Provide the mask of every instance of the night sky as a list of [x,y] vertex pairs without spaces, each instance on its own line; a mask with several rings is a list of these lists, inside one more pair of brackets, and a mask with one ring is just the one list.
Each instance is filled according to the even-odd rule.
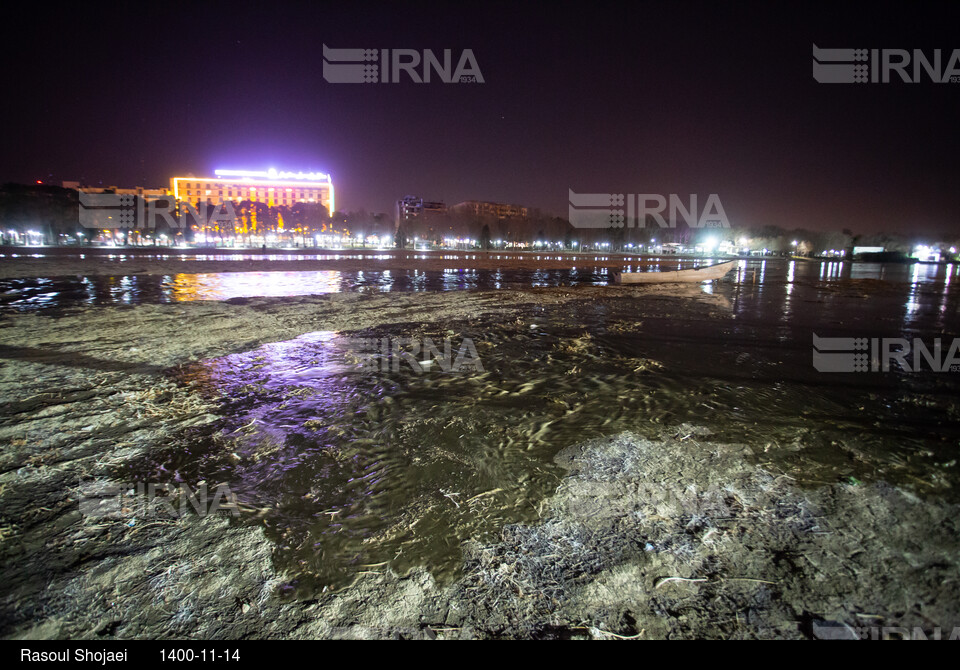
[[[373,3],[234,3],[226,4],[159,3],[155,6],[38,5],[6,15],[1,31],[4,69],[0,182],[79,180],[91,185],[166,187],[172,175],[210,175],[216,168],[330,171],[337,189],[338,209],[393,213],[393,201],[407,193],[454,203],[469,199],[519,203],[566,217],[568,191],[719,195],[732,225],[947,233],[960,229],[960,83],[818,84],[811,76],[811,47],[942,49],[945,56],[960,46],[955,17],[940,4],[894,6],[766,3],[500,4],[381,5]],[[395,48],[474,51],[485,84],[331,84],[322,79],[322,44],[335,48]]]

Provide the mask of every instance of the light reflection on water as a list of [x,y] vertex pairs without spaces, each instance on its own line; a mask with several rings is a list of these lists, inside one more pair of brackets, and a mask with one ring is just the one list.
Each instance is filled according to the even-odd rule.
[[[442,271],[407,270],[222,272],[166,275],[123,275],[0,280],[0,311],[28,311],[89,305],[122,305],[200,300],[224,300],[233,298],[294,296],[367,290],[410,292],[590,285],[605,286],[611,282],[610,270],[602,267],[580,266],[570,269],[503,269],[491,270],[450,268]],[[785,307],[789,308],[794,284],[826,284],[854,280],[880,280],[894,288],[906,286],[911,287],[903,299],[911,311],[919,307],[918,294],[941,284],[944,295],[955,286],[960,266],[950,265],[855,263],[760,259],[739,261],[736,272],[730,273],[724,282],[754,287],[762,295],[768,286],[785,284]],[[628,259],[623,271],[665,271],[697,266],[698,262],[671,260],[650,263],[642,267],[632,265]]]
[[339,272],[333,271],[291,272],[281,271],[270,272],[240,272],[181,274],[173,275],[172,280],[166,277],[160,288],[166,301],[222,300],[255,296],[268,297],[277,297],[303,295],[306,290],[311,294],[323,294],[341,291],[342,280]]
[[[437,259],[454,261],[461,260],[535,261],[576,261],[588,264],[592,262],[611,260],[610,254],[596,254],[586,253],[570,254],[490,252],[474,253],[469,252],[419,253],[353,249],[355,250],[326,251],[322,253],[196,253],[125,253],[121,250],[115,253],[68,253],[0,254],[0,261],[4,258],[103,258],[122,262],[142,260],[227,261],[288,261],[295,263],[302,260],[315,261],[371,260],[430,260]],[[701,259],[686,257],[620,255],[625,263],[658,261],[662,259],[669,264],[697,262]]]
[[[184,366],[177,377],[205,393],[221,399],[227,419],[219,434],[241,437],[226,453],[215,439],[162,449],[142,466],[144,475],[194,481],[197,477],[227,483],[279,547],[275,562],[294,574],[298,587],[308,590],[340,583],[373,565],[389,563],[399,571],[425,563],[438,575],[451,575],[460,563],[459,542],[498,530],[503,524],[536,517],[536,504],[558,483],[562,472],[549,460],[558,448],[609,421],[610,383],[617,365],[610,361],[601,381],[582,381],[582,392],[606,390],[581,402],[586,411],[569,417],[569,431],[550,433],[549,424],[569,414],[560,402],[575,402],[571,388],[556,397],[544,397],[534,379],[539,372],[547,380],[541,357],[556,350],[557,337],[512,326],[523,339],[488,333],[481,347],[488,357],[489,370],[417,374],[405,366],[392,372],[368,371],[357,360],[356,339],[329,332],[311,333],[290,341],[269,344],[252,351]],[[500,339],[501,351],[492,352],[492,339]],[[445,330],[433,335],[439,343]]]

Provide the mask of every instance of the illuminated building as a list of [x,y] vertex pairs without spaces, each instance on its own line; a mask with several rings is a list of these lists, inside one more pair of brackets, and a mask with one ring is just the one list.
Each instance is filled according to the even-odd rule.
[[325,206],[331,216],[335,210],[335,192],[330,176],[322,173],[287,172],[271,169],[266,171],[216,170],[215,177],[200,177],[188,176],[171,178],[171,192],[178,201],[186,202],[196,207],[203,203],[215,204],[219,202],[230,201],[236,203],[243,201],[261,202],[270,207],[279,206],[292,206],[298,203],[319,203]]

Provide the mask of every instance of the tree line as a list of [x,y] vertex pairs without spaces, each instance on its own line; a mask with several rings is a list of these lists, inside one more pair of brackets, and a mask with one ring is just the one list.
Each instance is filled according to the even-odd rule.
[[[159,216],[145,225],[140,221],[113,226],[129,240],[163,236],[192,243],[225,244],[231,236],[241,244],[262,240],[265,235],[309,236],[329,234],[353,240],[360,246],[371,236],[391,240],[397,246],[411,246],[414,242],[442,246],[452,239],[474,248],[505,248],[520,246],[569,249],[588,248],[616,251],[672,243],[691,247],[711,237],[716,242],[732,241],[738,247],[778,254],[819,255],[825,251],[849,249],[854,246],[874,246],[908,255],[918,243],[943,248],[960,248],[960,238],[934,238],[911,233],[880,233],[858,234],[850,230],[822,231],[766,225],[761,227],[695,228],[682,225],[662,227],[651,220],[641,227],[575,228],[566,219],[533,210],[529,216],[500,218],[453,210],[420,216],[396,226],[392,215],[362,211],[328,213],[320,203],[300,203],[290,206],[268,206],[263,202],[242,201],[229,208],[180,208],[170,220]],[[4,243],[23,242],[30,233],[32,243],[64,244],[93,239],[90,228],[80,223],[78,191],[51,185],[6,184],[0,187],[0,234]],[[171,197],[168,205],[176,209]]]

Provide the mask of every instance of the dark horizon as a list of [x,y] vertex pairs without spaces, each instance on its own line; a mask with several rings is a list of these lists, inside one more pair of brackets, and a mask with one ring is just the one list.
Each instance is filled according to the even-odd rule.
[[[337,209],[392,213],[394,200],[409,194],[445,201],[486,200],[520,204],[567,218],[567,191],[605,193],[718,194],[732,226],[954,234],[960,227],[959,83],[819,84],[811,77],[811,47],[943,50],[944,64],[957,44],[949,20],[937,6],[886,9],[875,6],[771,6],[742,2],[730,8],[696,3],[594,6],[588,13],[559,7],[547,9],[494,4],[443,6],[280,5],[250,2],[229,4],[89,7],[79,14],[24,10],[4,26],[8,78],[0,182],[79,181],[92,185],[166,187],[171,176],[225,169],[329,171],[337,190]],[[330,84],[321,77],[323,47],[426,50],[473,51],[485,83]]]

